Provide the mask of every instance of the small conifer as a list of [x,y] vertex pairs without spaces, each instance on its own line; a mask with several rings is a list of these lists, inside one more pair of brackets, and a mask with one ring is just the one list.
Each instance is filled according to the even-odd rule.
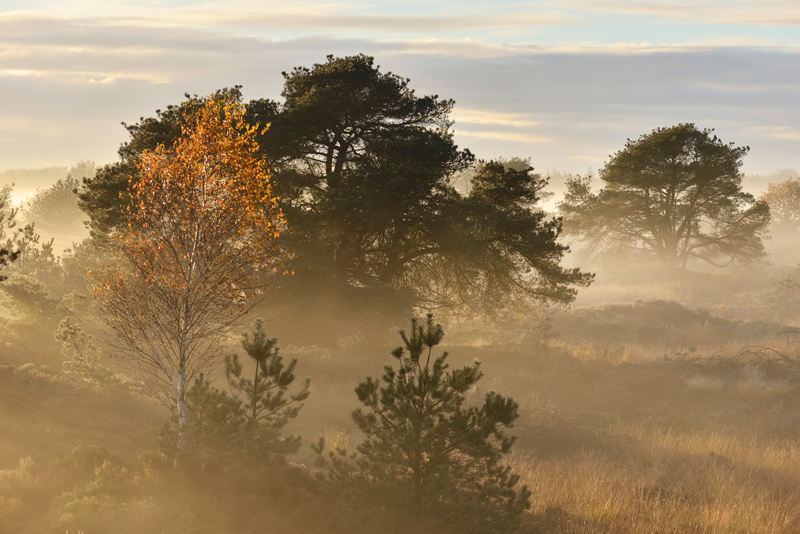
[[319,466],[324,467],[344,520],[357,532],[444,532],[506,533],[516,530],[523,511],[529,507],[529,493],[526,487],[517,488],[519,477],[500,461],[511,449],[514,439],[505,434],[504,429],[511,427],[518,417],[517,402],[494,392],[488,392],[481,406],[464,406],[464,396],[483,375],[478,361],[450,371],[447,361],[448,353],[433,358],[432,349],[443,339],[444,331],[429,314],[424,325],[412,320],[410,333],[400,332],[405,348],[399,347],[391,352],[397,367],[386,365],[380,381],[369,378],[356,388],[358,398],[364,406],[353,413],[353,420],[366,438],[352,453],[342,449],[325,453],[322,438],[313,448],[319,455]]

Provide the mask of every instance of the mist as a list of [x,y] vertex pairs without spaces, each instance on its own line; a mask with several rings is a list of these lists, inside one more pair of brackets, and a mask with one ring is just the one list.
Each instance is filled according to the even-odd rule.
[[8,94],[0,109],[0,533],[67,534],[423,533],[526,534],[630,533],[793,534],[800,531],[800,167],[797,154],[797,10],[783,2],[743,2],[730,12],[704,1],[694,9],[583,3],[547,7],[512,4],[428,5],[202,6],[184,2],[96,9],[84,3],[0,7],[0,85]]

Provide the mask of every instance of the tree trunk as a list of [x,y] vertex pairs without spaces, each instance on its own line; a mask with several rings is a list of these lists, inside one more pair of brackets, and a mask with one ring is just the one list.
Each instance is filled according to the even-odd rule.
[[349,261],[348,246],[344,240],[340,240],[336,245],[334,252],[333,264],[334,270],[333,274],[335,284],[339,287],[345,287],[348,283],[348,265]]
[[253,384],[253,392],[250,401],[251,402],[252,416],[251,421],[254,426],[256,424],[258,412],[257,407],[258,394],[257,396],[258,388],[259,364],[256,360],[256,366],[254,379]]
[[186,433],[187,411],[185,399],[186,381],[186,374],[185,365],[181,362],[179,372],[177,398],[178,422],[178,438],[176,455],[174,461],[174,465],[177,469],[179,461],[185,451],[186,445]]

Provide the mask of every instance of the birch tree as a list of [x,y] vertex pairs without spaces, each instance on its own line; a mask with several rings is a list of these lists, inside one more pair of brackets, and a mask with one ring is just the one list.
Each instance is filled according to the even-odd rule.
[[283,223],[282,214],[271,191],[268,170],[257,156],[256,127],[245,124],[243,106],[228,99],[209,98],[200,107],[197,101],[187,103],[195,108],[180,137],[172,146],[143,151],[136,160],[139,177],[129,188],[126,211],[127,225],[111,236],[118,252],[116,261],[92,275],[113,343],[123,362],[141,378],[155,396],[177,411],[178,421],[178,442],[176,466],[184,448],[187,411],[185,394],[191,381],[202,373],[210,373],[220,366],[221,337],[254,305],[267,287],[268,274],[276,268],[279,252],[275,242]]

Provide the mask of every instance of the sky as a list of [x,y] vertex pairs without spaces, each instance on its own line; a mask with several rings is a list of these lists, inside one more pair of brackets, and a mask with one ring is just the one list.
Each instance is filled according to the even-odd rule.
[[362,53],[373,56],[381,69],[407,77],[418,94],[434,94],[457,101],[453,116],[456,142],[481,158],[530,157],[535,169],[580,173],[599,168],[627,142],[660,127],[691,122],[702,128],[712,128],[723,141],[751,147],[743,171],[763,175],[782,168],[800,168],[800,0],[683,0],[447,1],[362,2],[244,1],[93,1],[0,0],[0,170],[68,165],[87,158],[100,164],[111,162],[127,134],[120,122],[132,123],[184,98],[185,93],[204,95],[223,87],[242,85],[245,99],[280,98],[283,71],[323,62],[328,54],[342,56]]

